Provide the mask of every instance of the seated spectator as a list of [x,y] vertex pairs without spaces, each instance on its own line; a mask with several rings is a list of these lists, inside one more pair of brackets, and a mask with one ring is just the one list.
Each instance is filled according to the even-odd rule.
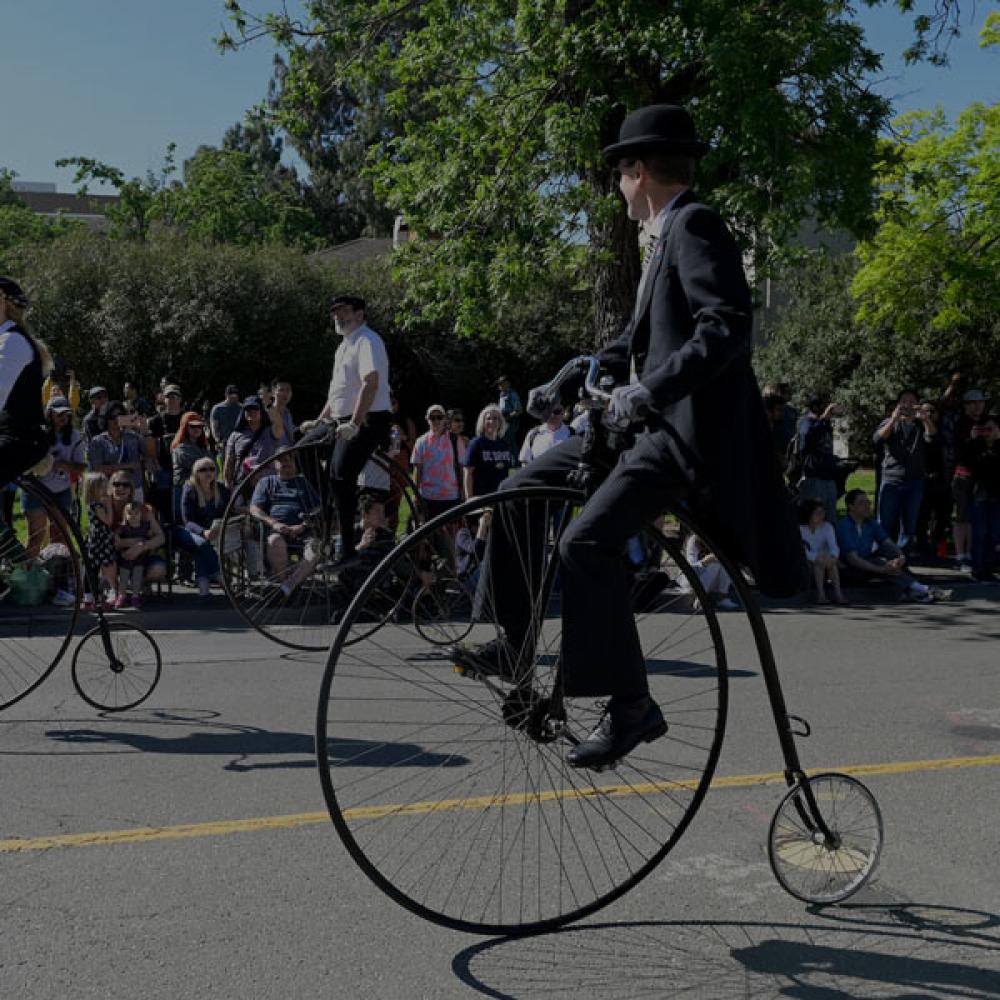
[[516,457],[509,442],[510,438],[505,432],[505,419],[498,405],[490,404],[480,412],[476,426],[476,435],[469,444],[464,463],[464,485],[466,498],[486,495],[499,489],[501,483],[516,465]]
[[425,413],[430,430],[416,438],[411,456],[411,461],[416,485],[429,517],[433,517],[457,505],[461,498],[461,488],[458,469],[457,443],[452,441],[447,428],[447,416],[443,406],[434,403]]
[[830,582],[835,604],[844,605],[848,603],[841,590],[838,560],[840,553],[834,528],[826,519],[824,506],[819,501],[807,499],[799,503],[799,523],[807,560],[813,573],[818,603],[829,604],[825,591],[825,582]]
[[927,407],[918,405],[917,394],[911,390],[905,390],[898,395],[893,411],[876,429],[873,439],[876,448],[881,448],[881,473],[878,504],[878,518],[881,525],[902,551],[907,551],[916,536],[917,523],[924,487],[925,465],[925,444],[933,442],[937,435],[937,428]]
[[[318,557],[317,541],[312,535],[311,515],[320,505],[320,498],[308,480],[297,473],[294,456],[286,453],[275,459],[275,474],[263,476],[256,485],[251,499],[250,514],[265,524],[267,531],[266,548],[272,579],[281,580],[281,593],[287,598],[312,572]],[[298,564],[289,571],[290,555],[299,555]]]
[[133,428],[135,417],[127,413],[123,403],[117,401],[109,403],[106,412],[106,430],[90,440],[88,447],[88,465],[92,471],[102,473],[113,480],[118,472],[128,476],[134,490],[135,499],[142,501],[143,495],[143,439]]
[[213,406],[210,412],[209,424],[212,443],[217,452],[221,452],[225,447],[230,435],[233,431],[242,409],[237,385],[231,384],[226,386],[224,399]]
[[198,460],[211,457],[203,419],[197,412],[189,411],[182,415],[180,425],[170,445],[172,465],[172,482],[174,497],[174,523],[180,522],[181,489],[190,481],[193,467]]
[[[69,401],[65,397],[55,396],[49,399],[46,408],[49,455],[52,460],[51,470],[40,478],[40,483],[50,490],[59,507],[70,521],[74,517],[73,484],[86,470],[86,466],[82,436],[72,425],[72,412]],[[46,532],[50,541],[66,544],[55,523],[50,523],[43,508],[26,493],[22,491],[21,502],[28,529],[27,551],[30,558],[37,558],[45,543]]]
[[173,531],[173,539],[178,548],[194,556],[196,582],[201,597],[209,597],[211,582],[220,582],[220,569],[216,546],[220,534],[223,516],[230,498],[230,491],[218,482],[217,466],[211,457],[201,457],[194,462],[187,482],[183,485],[180,503],[180,519]]
[[115,545],[118,574],[118,591],[114,607],[120,610],[130,605],[137,609],[141,607],[141,594],[145,569],[150,554],[146,545],[151,535],[151,526],[148,520],[142,520],[142,504],[134,501],[124,506],[121,520],[115,533]]
[[981,582],[996,582],[995,570],[998,563],[998,548],[1000,544],[1000,435],[997,418],[988,414],[973,428],[971,440],[962,448],[962,462],[969,469],[972,488],[972,502],[971,506],[973,578]]
[[144,540],[136,540],[135,544],[129,551],[128,557],[132,562],[142,556],[146,557],[144,576],[144,584],[161,581],[167,579],[167,567],[166,560],[156,552],[164,545],[166,540],[163,530],[152,506],[137,500],[133,483],[123,472],[117,471],[111,476],[110,483],[111,488],[110,499],[111,531],[116,534],[125,517],[125,510],[131,503],[138,503],[140,507],[140,524],[148,527],[148,533]]
[[267,408],[260,396],[249,396],[244,401],[241,412],[234,429],[226,444],[223,479],[229,489],[251,472],[271,459],[276,452],[292,443],[286,439],[282,413],[276,407]]
[[950,597],[952,592],[929,588],[905,571],[906,558],[882,527],[871,515],[871,502],[863,490],[851,489],[845,497],[847,512],[836,524],[836,534],[842,562],[841,576],[844,581],[864,585],[874,577],[888,579],[900,590],[900,596],[921,603],[930,603]]
[[528,432],[522,445],[519,457],[521,464],[527,464],[567,438],[575,434],[573,428],[564,423],[564,407],[560,404],[556,404],[553,408],[549,417],[546,421]]
[[[684,550],[685,559],[694,570],[706,594],[714,603],[715,607],[728,610],[738,609],[739,605],[730,597],[731,579],[715,555],[696,534],[691,533],[685,541]],[[694,590],[685,576],[681,584],[681,589],[689,593]],[[700,610],[701,602],[697,598],[694,602],[694,610]]]

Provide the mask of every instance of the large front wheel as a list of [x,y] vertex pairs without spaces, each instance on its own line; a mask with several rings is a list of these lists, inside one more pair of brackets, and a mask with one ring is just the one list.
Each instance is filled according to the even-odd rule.
[[[394,550],[370,576],[349,607],[330,650],[318,709],[317,754],[323,788],[333,823],[354,858],[376,884],[398,902],[427,919],[458,929],[488,933],[528,933],[577,919],[616,899],[651,871],[681,837],[707,790],[721,747],[728,701],[725,650],[711,598],[682,552],[683,515],[669,515],[644,529],[622,557],[628,561],[635,622],[646,661],[650,690],[670,726],[666,736],[645,744],[603,773],[572,768],[565,754],[597,724],[603,706],[592,698],[567,698],[562,690],[560,537],[582,503],[581,495],[569,489],[524,488],[473,500],[423,526]],[[457,672],[442,635],[475,647],[500,635],[491,546],[503,544],[517,553],[513,587],[530,589],[533,647],[517,682]],[[470,594],[469,600],[427,600],[427,594]],[[377,632],[369,631],[372,619],[385,622]]]

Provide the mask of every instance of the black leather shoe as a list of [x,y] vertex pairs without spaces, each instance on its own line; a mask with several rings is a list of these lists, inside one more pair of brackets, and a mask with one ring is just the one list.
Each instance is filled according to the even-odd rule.
[[496,677],[511,683],[516,683],[523,678],[526,671],[522,668],[516,648],[507,638],[497,638],[474,648],[457,645],[450,648],[448,654],[459,673],[482,677]]
[[565,759],[572,767],[599,769],[614,763],[634,750],[640,743],[652,741],[666,734],[668,727],[658,706],[648,695],[626,702],[612,700],[597,726],[588,737],[570,750]]

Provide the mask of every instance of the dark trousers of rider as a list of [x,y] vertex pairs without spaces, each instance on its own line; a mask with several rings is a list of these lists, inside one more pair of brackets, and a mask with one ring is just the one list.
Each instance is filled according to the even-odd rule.
[[334,447],[330,468],[331,486],[339,522],[343,553],[350,554],[355,551],[354,523],[358,505],[358,477],[376,449],[388,447],[391,415],[388,411],[370,413],[356,436],[350,440],[338,439]]
[[[630,578],[625,556],[628,540],[664,511],[665,504],[689,493],[687,481],[665,447],[664,431],[639,433],[633,447],[624,452],[611,472],[565,529],[559,545],[559,576],[562,604],[562,654],[564,689],[567,696],[609,696],[628,699],[648,694],[646,670],[632,607]],[[539,503],[529,503],[530,510],[514,512],[512,517],[494,517],[489,554],[489,590],[496,619],[512,642],[521,649],[532,644],[532,613],[541,579],[547,513]],[[568,474],[577,467],[583,440],[578,434],[542,455],[502,483],[504,491],[520,486],[566,486]]]

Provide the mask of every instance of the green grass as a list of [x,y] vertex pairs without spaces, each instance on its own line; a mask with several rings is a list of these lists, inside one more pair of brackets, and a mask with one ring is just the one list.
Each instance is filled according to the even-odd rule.
[[[854,489],[863,489],[871,498],[874,510],[875,498],[875,490],[876,478],[874,469],[860,468],[848,477],[845,492]],[[838,501],[837,511],[839,517],[847,514],[843,496]]]

